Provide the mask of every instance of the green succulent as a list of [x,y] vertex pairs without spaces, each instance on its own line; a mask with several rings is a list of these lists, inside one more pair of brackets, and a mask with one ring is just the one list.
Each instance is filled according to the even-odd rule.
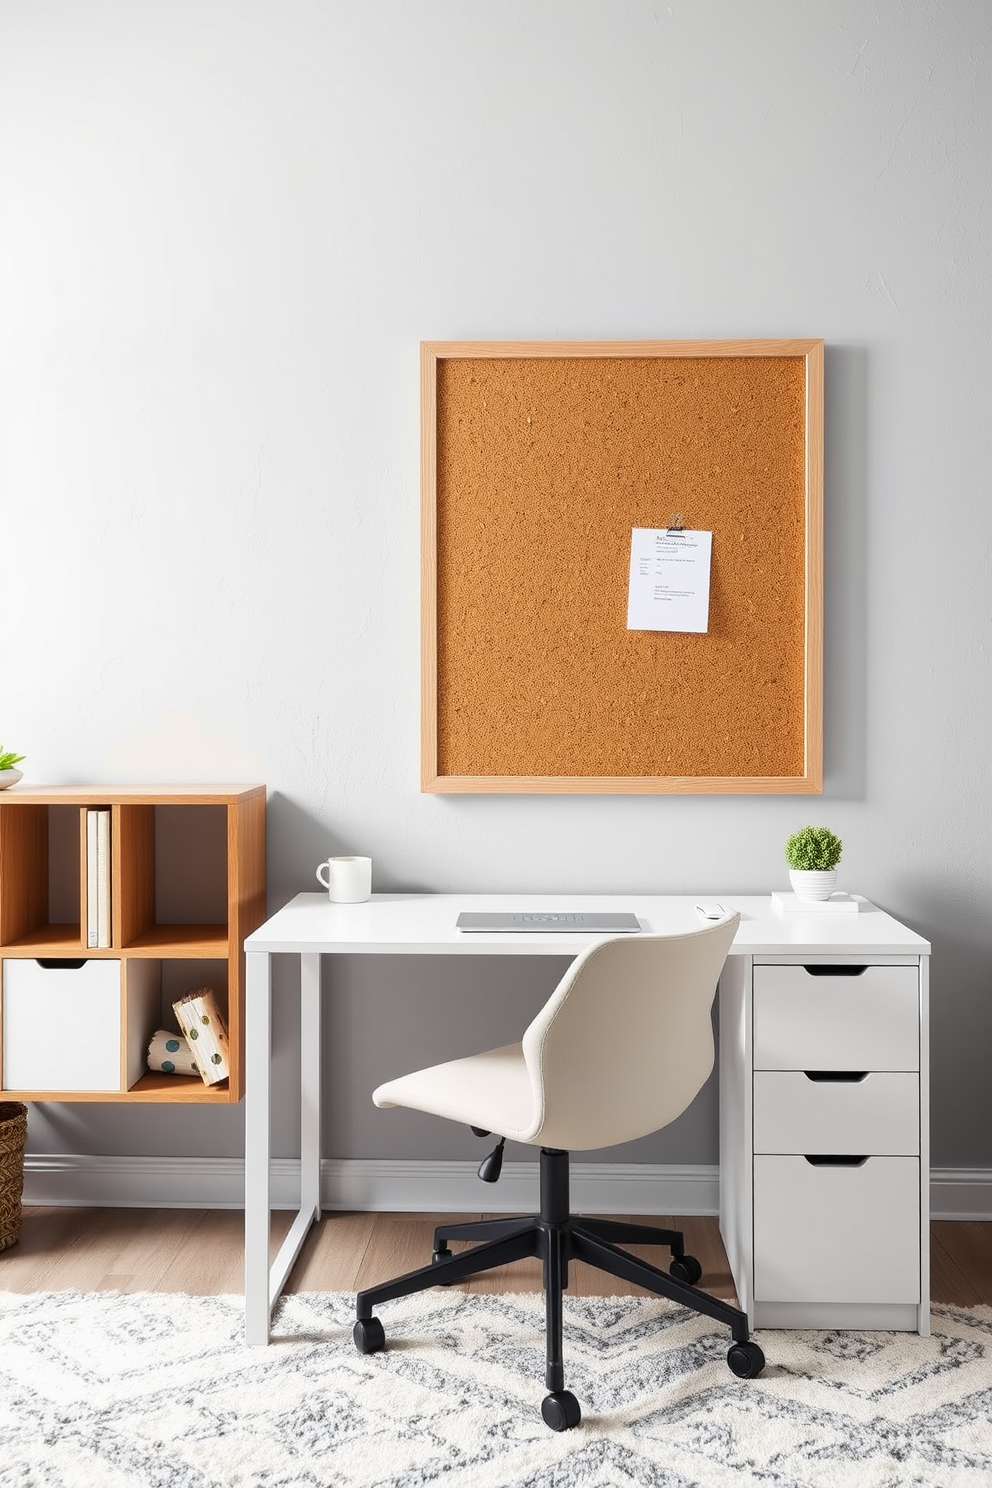
[[802,871],[825,871],[835,868],[840,860],[842,851],[842,841],[826,827],[806,826],[790,836],[785,844],[785,856],[790,869]]
[[4,752],[2,744],[0,745],[0,770],[13,769],[25,756],[17,754],[13,752]]

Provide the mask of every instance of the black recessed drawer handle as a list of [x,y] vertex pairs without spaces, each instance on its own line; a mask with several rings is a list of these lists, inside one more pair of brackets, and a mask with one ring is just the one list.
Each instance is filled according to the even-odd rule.
[[62,958],[37,958],[37,964],[44,969],[53,970],[73,970],[80,969],[87,964],[87,958],[76,958],[72,959]]
[[863,975],[869,968],[865,965],[805,965],[804,969],[810,976],[834,976],[849,977]]
[[803,1072],[808,1080],[818,1083],[859,1083],[868,1077],[868,1071],[842,1071],[820,1070],[807,1070]]
[[868,1161],[868,1155],[848,1155],[834,1154],[812,1155],[806,1154],[805,1158],[806,1162],[815,1167],[833,1166],[850,1168],[863,1166]]

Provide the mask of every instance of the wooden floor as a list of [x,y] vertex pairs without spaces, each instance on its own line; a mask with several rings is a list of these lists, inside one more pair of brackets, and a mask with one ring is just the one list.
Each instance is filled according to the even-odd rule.
[[[0,1253],[0,1290],[22,1293],[49,1290],[179,1291],[205,1295],[243,1291],[243,1217],[240,1211],[53,1207],[25,1209],[19,1243]],[[329,1213],[311,1231],[286,1290],[351,1292],[428,1262],[437,1215],[361,1213]],[[934,1222],[932,1226],[932,1300],[959,1306],[992,1304],[992,1222]],[[658,1217],[639,1221],[684,1230],[687,1250],[704,1266],[701,1285],[716,1295],[733,1297],[730,1273],[715,1217]],[[526,1261],[465,1283],[466,1291],[540,1291],[540,1263]],[[570,1291],[578,1295],[633,1294],[640,1290],[577,1263],[571,1268]],[[273,1254],[293,1217],[281,1212],[273,1220]],[[657,1264],[667,1265],[667,1251],[633,1249]]]

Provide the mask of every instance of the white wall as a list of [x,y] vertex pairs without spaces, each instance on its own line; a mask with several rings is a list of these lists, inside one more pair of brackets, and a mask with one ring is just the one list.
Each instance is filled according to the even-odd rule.
[[[312,885],[313,864],[334,849],[372,852],[378,887],[759,891],[783,882],[783,837],[807,819],[825,821],[845,839],[843,878],[933,939],[934,1162],[992,1166],[987,1074],[992,1046],[992,872],[989,773],[992,507],[987,466],[992,10],[985,1],[610,0],[2,0],[0,7],[0,582],[0,741],[25,753],[31,780],[264,779],[270,787],[270,905]],[[826,339],[826,784],[823,798],[436,798],[418,792],[418,341],[437,338],[718,337],[819,335]],[[366,1043],[354,1089],[328,1118],[332,1154],[462,1153],[399,1115],[369,1125],[363,1080],[374,1075],[382,1019],[426,993],[430,967],[381,969],[349,968],[347,1028]],[[241,1113],[75,1107],[33,1112],[35,1147],[84,1152],[238,1152]],[[651,1155],[712,1162],[716,1152],[712,1100]],[[452,988],[464,1049],[493,1021]],[[544,992],[536,970],[510,1000],[512,1018]],[[422,1032],[425,1057],[437,1057],[436,1026]]]

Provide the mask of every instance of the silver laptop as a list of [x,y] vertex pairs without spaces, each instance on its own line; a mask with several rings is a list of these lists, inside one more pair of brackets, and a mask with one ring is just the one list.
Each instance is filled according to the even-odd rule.
[[463,912],[458,915],[455,928],[467,932],[530,932],[607,933],[616,934],[638,932],[641,927],[634,913],[614,912],[519,911],[515,912]]

